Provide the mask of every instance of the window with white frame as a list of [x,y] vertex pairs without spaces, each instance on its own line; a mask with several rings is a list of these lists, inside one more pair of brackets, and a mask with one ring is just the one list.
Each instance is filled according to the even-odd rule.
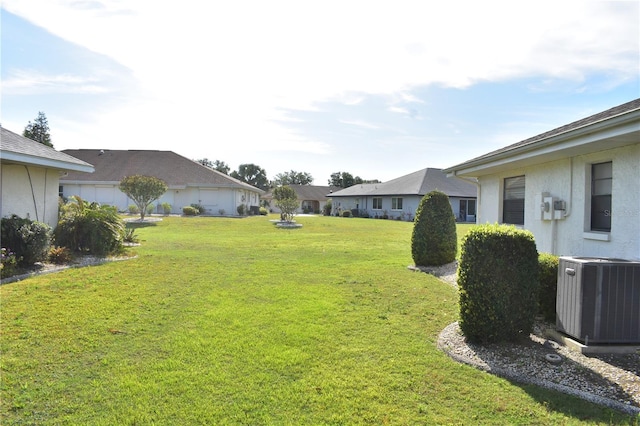
[[517,177],[504,178],[503,212],[503,223],[508,224],[524,225],[525,185],[525,176],[517,176]]
[[393,197],[392,200],[392,210],[402,210],[403,206],[403,199],[399,197]]
[[382,198],[380,197],[374,197],[372,200],[372,206],[373,210],[382,210]]
[[612,162],[605,162],[591,165],[591,209],[590,230],[595,231],[611,232],[612,200]]

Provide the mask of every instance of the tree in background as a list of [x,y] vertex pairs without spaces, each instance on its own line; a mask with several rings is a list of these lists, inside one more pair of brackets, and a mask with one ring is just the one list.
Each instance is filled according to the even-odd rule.
[[273,198],[274,198],[276,207],[280,209],[283,220],[291,223],[299,205],[296,193],[290,186],[277,186],[273,191]]
[[279,186],[296,184],[303,185],[311,185],[313,181],[312,175],[306,172],[299,172],[292,170],[289,172],[285,172],[277,174],[273,182],[272,181],[272,186]]
[[331,174],[331,178],[328,182],[329,185],[343,188],[347,188],[354,185],[363,183],[363,181],[360,177],[356,176],[355,179],[350,173],[346,172],[336,172]]
[[216,160],[213,163],[213,168],[218,171],[225,174],[225,175],[229,175],[230,169],[230,168],[224,161]]
[[209,168],[213,168],[213,162],[209,160],[209,159],[205,157],[206,158],[199,159],[195,161],[202,165]]
[[258,166],[254,164],[241,164],[238,169],[238,171],[231,172],[230,176],[241,181],[258,188],[264,190],[268,189],[269,184],[265,170]]
[[166,192],[168,188],[166,184],[163,180],[150,176],[134,175],[132,176],[124,177],[119,184],[119,189],[134,201],[140,212],[140,220],[144,220],[148,205],[162,196]]
[[218,171],[227,175],[229,175],[230,167],[223,161],[218,160],[212,161],[211,161],[207,158],[203,158],[195,161],[207,167]]
[[33,123],[29,121],[23,132],[23,136],[45,145],[54,148],[50,138],[48,121],[44,113],[45,112],[39,112],[37,117]]

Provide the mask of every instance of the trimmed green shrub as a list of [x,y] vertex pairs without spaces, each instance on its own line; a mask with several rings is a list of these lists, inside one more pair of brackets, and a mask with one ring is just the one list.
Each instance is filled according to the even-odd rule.
[[324,204],[322,211],[322,214],[325,216],[329,216],[331,215],[332,207],[332,202],[333,201],[329,200]]
[[139,210],[138,206],[137,206],[134,204],[128,206],[128,212],[131,214],[139,214],[140,211]]
[[532,330],[537,308],[539,281],[538,255],[533,235],[530,231],[519,229],[514,226],[486,224],[472,228],[463,239],[458,277],[460,313],[459,325],[463,333],[470,342],[487,343],[516,340],[523,336],[528,336]]
[[44,223],[28,219],[22,218],[14,214],[7,218],[2,218],[0,238],[4,247],[10,248],[15,255],[17,260],[18,266],[30,266],[40,261],[46,260],[51,241],[52,230],[50,226]]
[[244,216],[246,212],[246,208],[244,204],[241,204],[237,206],[237,211],[238,215],[243,216]]
[[206,212],[206,208],[204,206],[200,204],[195,203],[190,205],[192,207],[196,210],[199,215],[203,214]]
[[447,195],[439,191],[432,191],[422,198],[417,209],[411,241],[412,257],[416,266],[437,266],[446,264],[454,261],[457,254],[457,236],[455,218]]
[[198,210],[192,206],[184,206],[182,209],[184,215],[187,216],[195,216],[198,214]]
[[268,215],[268,210],[264,207],[260,207],[259,209],[259,213],[260,215],[264,215],[264,216]]
[[555,322],[556,316],[557,279],[558,275],[559,257],[549,253],[540,253],[538,258],[539,268],[539,281],[538,312],[546,321]]
[[352,212],[349,210],[345,210],[341,212],[341,217],[349,218],[352,217]]
[[123,250],[124,231],[125,227],[115,207],[111,206],[102,206],[96,202],[89,203],[76,196],[70,197],[70,201],[63,206],[60,219],[54,233],[54,240],[57,245],[66,247],[75,252],[89,253],[97,255],[104,255],[116,253]]
[[171,204],[167,202],[163,202],[161,205],[163,210],[164,215],[168,215],[171,213],[172,209],[172,208]]

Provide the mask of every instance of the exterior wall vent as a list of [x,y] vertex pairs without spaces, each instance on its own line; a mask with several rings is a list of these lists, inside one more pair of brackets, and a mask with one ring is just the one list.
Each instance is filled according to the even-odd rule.
[[640,344],[640,262],[619,259],[584,257],[559,257],[556,308],[556,329],[576,339],[586,345],[595,344]]

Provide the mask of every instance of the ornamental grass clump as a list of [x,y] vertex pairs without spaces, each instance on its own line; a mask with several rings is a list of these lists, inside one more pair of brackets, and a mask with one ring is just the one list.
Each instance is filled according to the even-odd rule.
[[457,236],[455,218],[447,195],[439,191],[432,191],[423,197],[417,209],[411,241],[412,257],[416,266],[437,266],[446,264],[454,261],[457,254]]
[[532,232],[508,225],[488,224],[475,227],[463,238],[458,276],[460,315],[459,327],[469,341],[477,343],[491,343],[505,341],[515,341],[531,332],[537,309],[539,281],[538,254]]
[[61,210],[59,223],[54,232],[54,240],[57,245],[69,248],[71,251],[85,254],[102,255],[113,254],[119,252],[123,249],[123,242],[125,231],[125,226],[115,207],[100,204],[93,202],[89,203],[74,195],[66,205]]

